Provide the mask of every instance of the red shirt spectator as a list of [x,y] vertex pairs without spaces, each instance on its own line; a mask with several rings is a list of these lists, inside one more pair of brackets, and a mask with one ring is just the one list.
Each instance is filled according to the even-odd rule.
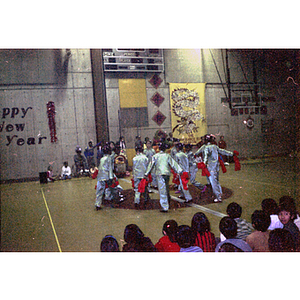
[[159,241],[155,244],[155,248],[156,248],[158,252],[179,252],[180,250],[180,248],[178,244],[174,242],[171,242],[169,237],[166,235],[159,239]]
[[216,241],[215,236],[212,232],[208,231],[207,231],[202,234],[198,233],[197,232],[197,236],[195,245],[200,247],[203,251],[204,252],[214,252],[216,247]]

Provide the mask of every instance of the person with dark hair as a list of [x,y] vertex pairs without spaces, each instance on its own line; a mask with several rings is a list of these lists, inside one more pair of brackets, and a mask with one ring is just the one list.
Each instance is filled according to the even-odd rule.
[[54,176],[53,173],[53,168],[50,164],[47,169],[47,181],[49,182],[53,182],[57,180],[58,176]]
[[295,246],[294,241],[292,235],[288,230],[280,228],[276,228],[270,232],[268,243],[270,253],[271,252],[294,252],[295,250]]
[[112,161],[110,156],[111,152],[111,148],[107,145],[103,147],[103,157],[101,158],[100,163],[98,169],[97,182],[96,195],[96,199],[95,204],[96,210],[100,210],[101,208],[102,200],[104,193],[105,195],[106,184],[109,188],[111,193],[113,193],[112,185],[113,183],[114,176],[113,172]]
[[114,145],[119,147],[118,155],[122,155],[125,159],[126,171],[128,171],[129,170],[127,154],[126,150],[126,148],[127,150],[125,141],[124,136],[120,136],[119,141],[115,142],[117,143]]
[[[148,141],[150,141],[150,139],[147,135],[144,139],[143,144],[143,149],[144,151],[147,149],[147,145],[146,147]],[[152,146],[152,143],[151,144]]]
[[281,205],[283,203],[288,203],[292,208],[293,206],[294,213],[295,215],[293,221],[300,231],[300,220],[299,213],[296,208],[296,204],[294,198],[293,198],[290,196],[282,196],[279,200],[279,205]]
[[85,156],[87,161],[87,165],[89,169],[91,168],[92,164],[95,164],[94,153],[94,149],[98,146],[99,146],[100,143],[96,144],[94,147],[93,142],[91,139],[88,143],[88,145],[85,150],[84,152],[84,156]]
[[126,155],[126,145],[125,141],[124,136],[120,136],[119,141],[118,143],[121,149],[121,153],[124,155]]
[[268,230],[272,230],[276,228],[283,228],[283,224],[280,221],[278,217],[278,206],[275,200],[271,198],[267,198],[263,200],[261,204],[262,210],[267,213],[270,217],[271,221],[271,223],[268,229]]
[[[135,195],[134,200],[135,208],[138,209],[140,204],[141,191],[140,193],[139,191],[139,185],[144,177],[145,172],[147,168],[148,163],[148,159],[144,153],[143,155],[143,150],[142,146],[136,146],[135,151],[136,149],[136,155],[133,159],[133,173],[134,189]],[[146,186],[143,194],[144,200],[144,201],[148,201],[149,197],[148,192],[148,190]]]
[[206,143],[205,138],[205,136],[201,136],[201,139],[196,145],[198,149],[197,150],[195,153],[195,156],[201,156],[199,157],[203,158],[203,152],[204,148],[203,145],[204,147]]
[[125,227],[124,234],[124,239],[126,243],[126,244],[123,245],[122,252],[156,252],[156,249],[153,244],[149,237],[145,237],[144,234],[139,227],[135,224],[130,224]]
[[180,227],[179,225],[176,235],[176,240],[178,244],[180,247],[180,252],[203,252],[203,251],[200,247],[195,245],[195,241],[196,237],[193,231],[190,226],[186,225],[181,225]]
[[111,235],[106,235],[102,240],[100,246],[100,251],[103,252],[120,252],[119,247],[119,245],[116,239]]
[[232,156],[234,155],[234,152],[228,151],[224,149],[220,149],[214,142],[214,136],[210,134],[209,134],[205,136],[205,142],[206,144],[199,149],[195,154],[202,153],[203,155],[203,161],[207,168],[210,174],[208,178],[209,181],[211,185],[213,193],[215,197],[214,202],[222,202],[222,190],[221,186],[219,182],[219,169],[220,165],[219,160],[219,155],[223,155]]
[[110,186],[106,185],[105,194],[105,200],[109,200],[107,201],[114,200],[117,204],[120,202],[124,200],[123,189],[123,188],[119,183],[118,179],[115,173],[118,172],[117,165],[116,167],[115,161],[119,154],[121,149],[119,145],[111,141],[112,142],[106,143],[106,148],[107,146],[110,150],[111,168],[112,166],[114,176],[112,185]]
[[[190,202],[192,201],[192,197],[190,193],[188,188],[189,172],[189,161],[187,156],[183,151],[183,144],[181,143],[177,143],[176,146],[177,153],[175,155],[175,160],[182,169],[183,171],[183,175],[185,175],[185,177],[183,180],[179,175],[179,180],[180,184],[179,186],[180,194],[179,198],[185,199],[185,202]],[[183,181],[184,180],[187,182],[183,183]]]
[[268,244],[269,234],[268,227],[270,226],[271,220],[270,216],[265,212],[261,210],[255,210],[251,217],[252,223],[252,225],[255,230],[254,232],[247,236],[246,241],[250,246],[253,252],[267,252],[269,251]]
[[109,146],[111,150],[111,154],[113,154],[115,149],[115,142],[111,141],[110,141],[107,143],[105,144]]
[[158,252],[179,252],[180,248],[176,240],[176,234],[178,227],[178,223],[174,220],[169,220],[164,223],[162,231],[163,235],[155,245],[155,249],[156,248]]
[[63,164],[63,166],[61,172],[61,178],[62,180],[71,179],[71,170],[70,166],[69,166],[67,161],[66,160]]
[[75,171],[73,172],[75,177],[77,177],[80,175],[87,175],[89,172],[87,161],[85,156],[83,155],[82,154],[82,150],[80,147],[76,147],[75,151],[76,153],[74,156]]
[[168,212],[169,208],[169,197],[170,199],[169,190],[169,182],[171,171],[171,167],[177,174],[181,174],[183,171],[181,167],[177,163],[171,156],[169,153],[165,153],[166,147],[164,143],[159,143],[159,152],[153,155],[152,159],[148,166],[144,176],[146,180],[149,173],[153,170],[155,171],[156,179],[157,179],[158,189],[160,197],[160,204],[162,208],[159,212]]
[[220,247],[224,244],[227,243],[231,244],[240,249],[244,252],[252,252],[251,248],[244,240],[236,238],[237,232],[237,224],[235,220],[227,216],[222,218],[219,224],[219,230],[225,237],[227,239],[219,243],[216,247],[215,252],[219,252]]
[[244,252],[244,251],[232,244],[228,243],[225,243],[221,245],[218,251],[219,252]]
[[246,220],[241,218],[242,212],[242,208],[238,203],[234,202],[231,202],[227,207],[226,211],[229,217],[235,220],[237,224],[237,234],[236,238],[242,239],[245,240],[248,235],[252,233],[253,228],[251,224],[246,221]]
[[[226,151],[227,147],[227,144],[225,140],[224,141],[224,137],[225,136],[221,135],[218,143],[218,147],[221,149],[225,149]],[[227,156],[222,156],[222,155],[220,156],[224,163],[224,165],[229,165],[228,160],[229,160]]]
[[141,139],[141,136],[137,135],[136,137],[135,144],[135,148],[140,147],[144,148],[143,147],[143,143]]
[[175,156],[177,152],[176,145],[181,141],[177,138],[173,138],[173,144],[171,150],[170,149],[170,154],[173,159],[175,159]]
[[90,173],[90,177],[93,179],[95,179],[98,173],[98,169],[95,164],[92,164],[92,165],[89,171]]
[[208,219],[205,214],[201,212],[198,212],[194,214],[194,215],[191,222],[191,227],[193,231],[196,236],[196,241],[195,245],[199,246],[203,251],[204,252],[213,252],[215,251],[216,243],[215,235],[211,232],[210,223]]
[[295,225],[294,220],[296,217],[296,212],[295,207],[291,202],[285,201],[286,202],[281,202],[279,205],[279,219],[284,226],[283,229],[284,229],[288,230],[291,234],[293,238],[294,244],[294,248],[296,251],[300,250],[300,232],[297,226]]

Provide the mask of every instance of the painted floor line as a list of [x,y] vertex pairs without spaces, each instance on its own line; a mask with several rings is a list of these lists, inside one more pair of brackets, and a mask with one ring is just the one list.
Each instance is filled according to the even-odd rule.
[[299,187],[292,186],[280,185],[264,182],[257,181],[253,181],[244,179],[235,178],[231,177],[227,177],[227,179],[236,180],[238,180],[252,183],[264,185],[268,185],[282,188],[286,188],[290,189],[292,188],[299,189]]
[[201,206],[197,204],[192,203],[187,205],[200,209],[198,210],[203,210],[201,211],[206,212],[222,218],[228,215],[221,213],[217,211],[212,210],[208,208]]
[[[209,213],[222,218],[228,215],[221,213],[217,211],[212,210],[203,206],[193,203],[192,203],[187,204],[187,205],[198,209],[204,212]],[[177,197],[173,196],[171,196],[172,199],[178,202],[182,202],[181,203],[185,202],[185,200],[183,200]],[[122,178],[121,180],[123,180],[129,183],[131,183],[132,182],[126,179]],[[158,194],[158,191],[152,189],[153,192],[157,194]]]
[[57,244],[59,251],[60,252],[62,252],[58,239],[54,226],[53,222],[52,221],[51,215],[48,207],[44,193],[42,188],[41,187],[42,194],[44,201],[47,211],[50,221],[52,228]]

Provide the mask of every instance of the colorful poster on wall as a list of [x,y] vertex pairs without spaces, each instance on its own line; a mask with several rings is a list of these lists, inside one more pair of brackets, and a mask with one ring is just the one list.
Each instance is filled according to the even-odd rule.
[[205,83],[170,83],[170,93],[171,115],[173,137],[179,138],[182,143],[189,143],[196,144],[201,140],[201,136],[205,135],[207,132],[205,101]]

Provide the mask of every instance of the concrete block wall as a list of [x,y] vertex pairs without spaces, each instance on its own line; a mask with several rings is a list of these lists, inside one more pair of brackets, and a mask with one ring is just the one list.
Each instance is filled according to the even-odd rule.
[[[63,161],[67,160],[72,165],[76,145],[85,148],[89,140],[96,141],[95,115],[90,49],[71,49],[71,55],[68,59],[65,49],[22,49],[20,50],[0,50],[0,66],[2,71],[0,75],[0,129],[1,181],[24,178],[37,178],[40,172],[45,172],[50,163],[57,175],[60,171]],[[165,72],[158,74],[163,81],[157,89],[152,86],[149,81],[153,74],[105,74],[106,94],[110,140],[117,141],[120,135],[125,136],[131,162],[134,152],[135,135],[140,135],[143,139],[147,136],[152,139],[155,132],[160,129],[168,133],[172,130],[169,89],[169,83],[197,83],[206,82],[206,108],[208,131],[218,136],[224,135],[229,149],[238,150],[242,157],[250,157],[288,153],[294,150],[294,145],[291,141],[296,137],[296,85],[279,72],[276,74],[276,67],[261,60],[257,68],[257,79],[260,84],[262,96],[275,98],[274,102],[265,102],[268,111],[266,115],[252,114],[255,126],[250,130],[245,126],[244,122],[248,115],[232,116],[228,104],[220,101],[226,96],[221,84],[226,82],[226,73],[224,69],[224,50],[216,49],[164,49]],[[147,103],[149,126],[137,128],[120,128],[118,116],[120,106],[118,78],[144,78],[146,83]],[[230,51],[228,57],[232,82],[253,82],[253,67],[250,56],[240,51]],[[56,128],[58,141],[51,144],[46,107],[47,101],[53,101],[56,109]],[[167,118],[160,127],[151,119],[159,109]],[[158,108],[150,99],[157,91],[166,99]],[[262,123],[273,121],[273,125],[268,132],[262,132]]]
[[[40,172],[45,172],[50,163],[53,167],[54,173],[59,174],[64,161],[68,161],[72,167],[76,145],[85,148],[89,140],[96,142],[94,105],[92,81],[90,54],[89,49],[71,49],[72,57],[66,58],[66,49],[54,50],[23,50],[0,51],[0,62],[10,65],[9,71],[1,74],[0,81],[0,122],[2,126],[0,130],[1,164],[1,181],[24,178],[38,178]],[[55,116],[57,137],[57,143],[51,143],[46,104],[50,101],[54,102],[56,112]],[[19,113],[12,117],[12,108],[19,108]],[[15,124],[24,124],[24,129],[18,131]],[[22,114],[22,108],[27,111],[26,115]],[[11,70],[19,70],[20,74]],[[8,123],[15,127],[7,127]],[[10,114],[5,115],[9,108]],[[15,67],[20,64],[22,68]]]
[[[110,140],[115,142],[119,140],[120,135],[125,137],[127,148],[127,153],[130,166],[135,153],[134,148],[136,135],[140,135],[143,141],[147,137],[153,139],[155,133],[159,128],[167,133],[171,132],[171,123],[170,104],[169,89],[165,82],[163,73],[159,75],[163,81],[157,89],[152,86],[149,81],[154,74],[148,74],[144,77],[146,84],[147,105],[149,126],[147,127],[132,127],[120,128],[119,120],[120,102],[118,78],[111,78],[111,76],[107,75],[105,80],[106,84],[107,105],[109,124],[109,132]],[[166,116],[164,123],[159,127],[152,119],[155,114],[158,110]],[[158,107],[151,101],[152,96],[157,92],[165,98],[162,104]],[[124,78],[125,74],[121,77]]]

